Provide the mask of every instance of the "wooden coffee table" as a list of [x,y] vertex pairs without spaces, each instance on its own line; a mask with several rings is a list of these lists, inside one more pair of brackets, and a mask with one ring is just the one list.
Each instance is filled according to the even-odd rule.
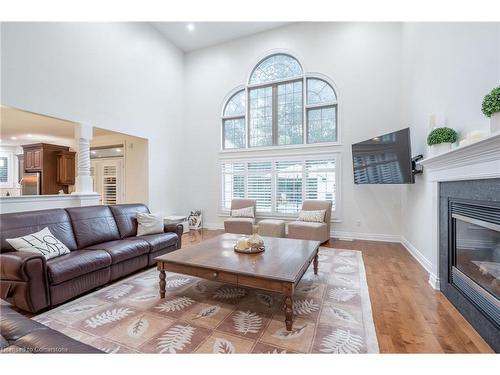
[[160,297],[164,299],[166,290],[166,271],[194,276],[210,280],[269,291],[282,293],[284,297],[285,321],[287,330],[292,330],[293,314],[293,295],[295,287],[299,282],[312,261],[315,275],[318,271],[318,259],[319,241],[300,240],[283,238],[264,237],[266,251],[258,254],[242,254],[235,252],[233,248],[236,241],[241,236],[233,234],[224,234],[200,243],[156,258],[160,281]]

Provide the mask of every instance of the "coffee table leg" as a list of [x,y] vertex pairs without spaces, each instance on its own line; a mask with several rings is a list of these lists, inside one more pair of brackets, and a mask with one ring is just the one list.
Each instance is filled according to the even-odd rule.
[[293,300],[291,296],[286,296],[285,299],[285,320],[286,328],[289,332],[290,331],[292,330],[293,322]]
[[318,273],[318,253],[317,251],[313,261],[314,274],[317,275]]
[[160,294],[160,298],[165,298],[166,288],[166,280],[165,282],[166,277],[166,273],[164,270],[160,270],[159,273],[160,282],[159,280]]

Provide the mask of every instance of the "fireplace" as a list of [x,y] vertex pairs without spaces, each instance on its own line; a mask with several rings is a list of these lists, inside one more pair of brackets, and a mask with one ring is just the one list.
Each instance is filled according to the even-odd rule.
[[497,353],[500,349],[500,179],[487,179],[483,180],[442,182],[440,186],[440,283],[442,291],[471,324],[492,347]]

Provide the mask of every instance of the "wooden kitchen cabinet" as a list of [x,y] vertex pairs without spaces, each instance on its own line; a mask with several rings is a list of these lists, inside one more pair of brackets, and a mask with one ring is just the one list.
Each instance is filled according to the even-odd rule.
[[57,183],[64,185],[75,185],[75,152],[67,151],[61,151],[57,153]]
[[75,153],[69,151],[69,147],[42,143],[37,144],[23,145],[23,150],[24,172],[27,173],[39,172],[41,184],[39,193],[45,195],[50,194],[58,194],[60,190],[68,194],[69,186],[75,184]]

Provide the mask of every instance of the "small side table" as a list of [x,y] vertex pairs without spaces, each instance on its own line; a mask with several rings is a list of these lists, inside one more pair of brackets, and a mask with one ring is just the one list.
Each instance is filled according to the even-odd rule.
[[172,216],[168,216],[164,217],[164,224],[182,224],[183,226],[183,233],[188,233],[189,231],[189,222],[187,216],[177,215],[170,215]]

